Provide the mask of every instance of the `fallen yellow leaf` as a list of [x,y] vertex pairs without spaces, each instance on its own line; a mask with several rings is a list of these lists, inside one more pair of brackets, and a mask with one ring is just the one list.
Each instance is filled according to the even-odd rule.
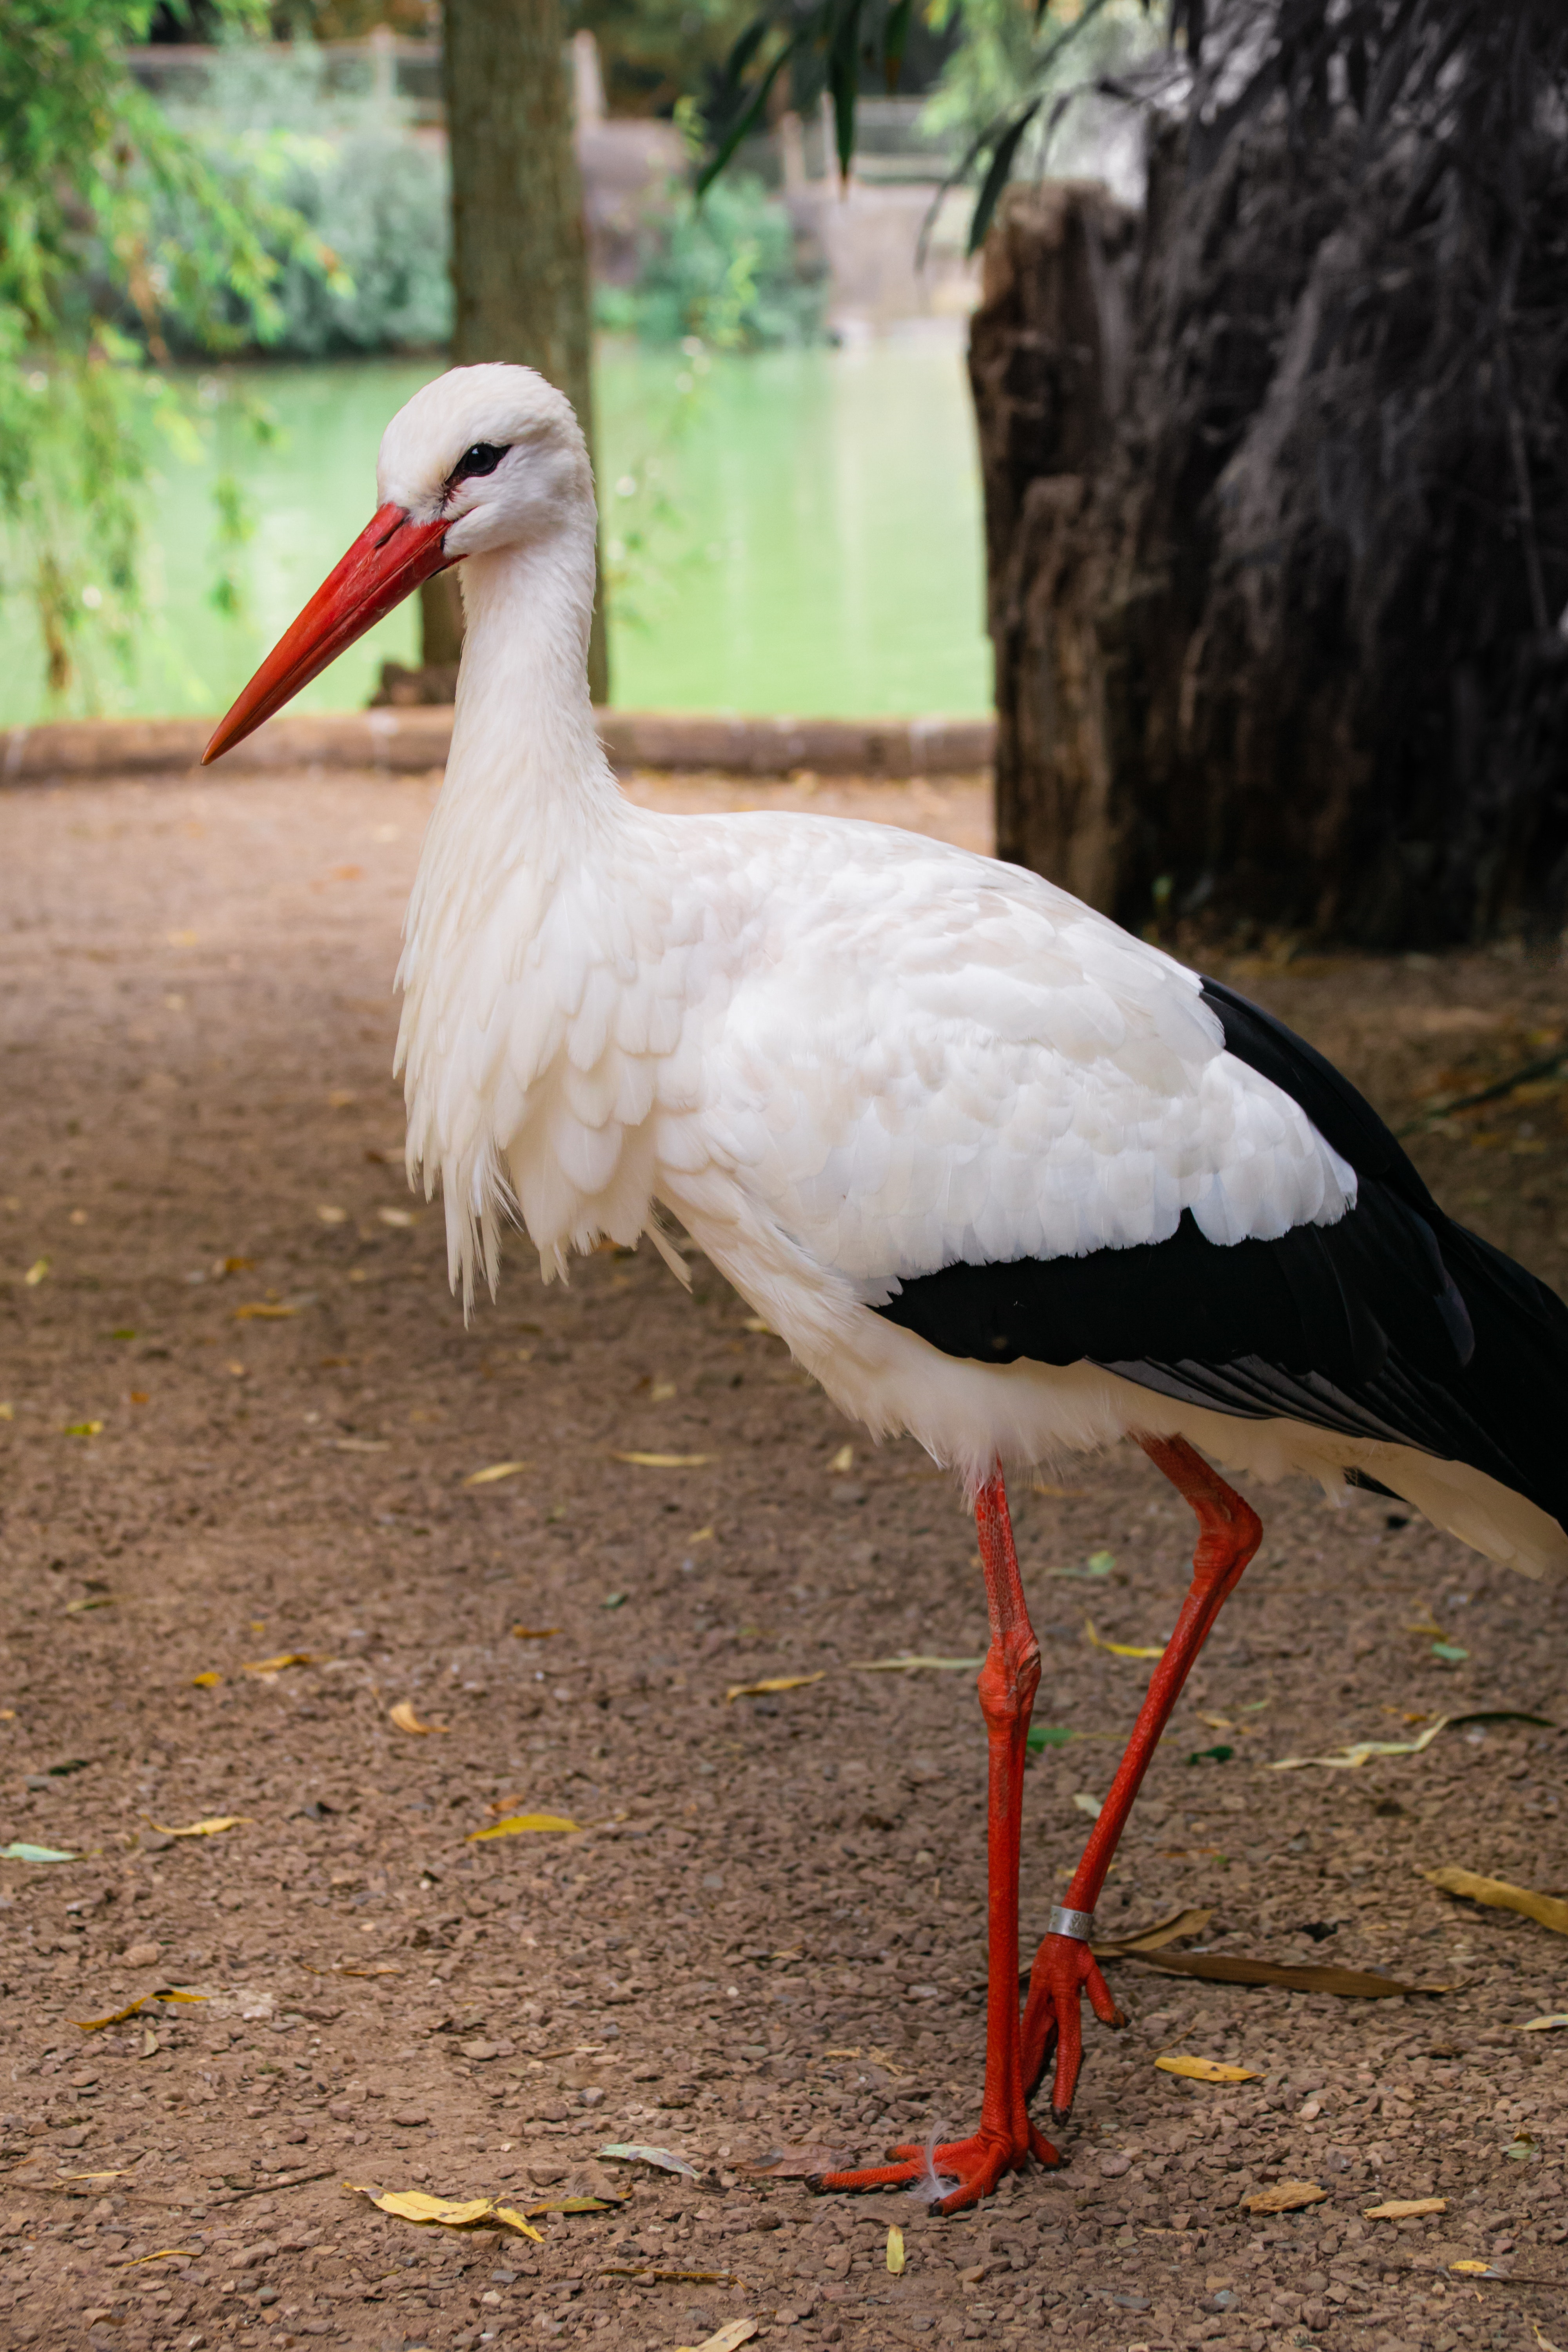
[[1319,2185],[1311,2182],[1294,2180],[1281,2180],[1243,2200],[1247,2210],[1257,2214],[1276,2214],[1296,2210],[1326,2200],[1328,2192]]
[[352,2193],[363,2195],[377,2208],[395,2217],[422,2224],[435,2223],[456,2228],[469,2227],[480,2222],[501,2222],[536,2242],[543,2242],[542,2233],[533,2229],[520,2212],[488,2197],[458,2201],[418,2191],[376,2193],[368,2187],[344,2182]]
[[338,1226],[347,1222],[348,1210],[334,1204],[321,1203],[317,1205],[315,1214],[321,1222],[330,1226]]
[[291,1305],[266,1302],[247,1302],[233,1310],[234,1319],[251,1320],[288,1319],[298,1315],[300,1308]]
[[725,1694],[726,1703],[730,1704],[742,1696],[772,1695],[814,1685],[826,1677],[826,1669],[809,1675],[776,1676],[728,1687]]
[[152,2001],[167,2001],[196,2004],[205,2001],[208,1997],[172,1988],[162,1988],[141,1997],[111,2015],[89,2021],[74,2021],[84,2032],[91,2032],[128,2021]]
[[505,1461],[486,1466],[465,1477],[463,1484],[470,1487],[496,1483],[531,1469],[534,1465],[525,1460]]
[[1568,2028],[1568,2012],[1556,2012],[1542,2015],[1527,2021],[1519,2030],[1533,2032]]
[[900,2275],[904,2273],[906,2265],[905,2242],[901,2228],[893,2223],[889,2229],[886,2250],[886,2268],[890,2274]]
[[1180,2053],[1163,2053],[1154,2060],[1155,2069],[1186,2079],[1215,2084],[1234,2084],[1259,2078],[1258,2071]]
[[546,1813],[510,1815],[493,1824],[468,1833],[466,1842],[480,1842],[528,1832],[577,1833],[580,1826],[570,1818]]
[[612,1453],[612,1458],[625,1464],[653,1468],[689,1468],[707,1465],[718,1458],[711,1454],[679,1454],[635,1451]]
[[523,1640],[538,1640],[553,1637],[563,1630],[559,1627],[531,1628],[520,1623],[511,1628],[512,1637]]
[[376,1211],[378,1221],[390,1227],[397,1229],[405,1229],[413,1226],[416,1220],[416,1213],[405,1208],[383,1206]]
[[1102,1651],[1118,1656],[1135,1659],[1157,1659],[1164,1655],[1164,1645],[1155,1646],[1127,1644],[1106,1640],[1100,1636],[1092,1620],[1085,1616],[1085,1634],[1091,1645]]
[[25,1286],[37,1287],[45,1280],[50,1270],[50,1260],[46,1256],[40,1256],[28,1267],[23,1277]]
[[183,1827],[172,1827],[153,1822],[152,1826],[161,1833],[178,1839],[217,1835],[243,1823],[248,1824],[248,1817],[228,1816],[212,1816],[200,1819],[193,1824]]
[[1460,2274],[1482,2276],[1494,2275],[1493,2266],[1486,2261],[1473,2258],[1456,2261],[1448,2265],[1449,2272]]
[[895,1656],[871,1661],[852,1662],[851,1670],[858,1671],[913,1673],[921,1671],[952,1672],[976,1670],[984,1664],[984,1657],[958,1657],[910,1654],[901,1654]]
[[271,1675],[291,1666],[306,1665],[315,1663],[313,1654],[288,1653],[266,1660],[243,1663],[242,1669],[246,1673],[258,1675]]
[[1427,1880],[1443,1890],[1489,1907],[1500,1907],[1525,1916],[1558,1934],[1568,1935],[1568,1902],[1505,1882],[1489,1879],[1455,1866],[1424,1872]]
[[1319,1756],[1293,1757],[1273,1762],[1268,1769],[1293,1769],[1310,1766],[1350,1769],[1361,1769],[1369,1759],[1376,1757],[1414,1755],[1423,1751],[1447,1725],[1448,1718],[1441,1716],[1413,1741],[1405,1742],[1364,1741],[1356,1743],[1337,1753]]
[[205,1688],[221,1686],[224,1680],[223,1675],[215,1671],[205,1671],[192,1677],[192,1686]]
[[1447,2211],[1447,2199],[1430,2196],[1413,2200],[1394,2200],[1363,2210],[1364,2218],[1397,2220]]
[[846,1442],[830,1459],[827,1466],[830,1474],[840,1475],[847,1475],[853,1470],[855,1457],[853,1445]]
[[115,1605],[118,1598],[111,1594],[97,1594],[79,1598],[67,1603],[63,1614],[75,1615]]
[[419,1718],[411,1701],[405,1700],[397,1703],[389,1710],[390,1719],[395,1727],[405,1733],[418,1735],[445,1734],[450,1728],[446,1724],[433,1721],[426,1723]]
[[758,2322],[748,2317],[728,2323],[697,2347],[677,2347],[675,2352],[739,2352],[739,2347],[751,2340],[758,2333]]

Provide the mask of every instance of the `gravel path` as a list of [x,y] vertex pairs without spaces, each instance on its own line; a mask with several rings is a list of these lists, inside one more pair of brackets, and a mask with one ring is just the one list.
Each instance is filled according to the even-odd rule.
[[[1191,1904],[1213,1914],[1182,1948],[1380,1970],[1452,1990],[1380,2001],[1227,1987],[1113,1962],[1129,2031],[1096,2029],[1064,2170],[1016,2180],[979,2213],[944,2222],[900,2197],[825,2199],[743,2168],[777,2147],[879,2147],[973,2116],[982,2044],[984,1744],[970,1671],[870,1672],[889,1656],[977,1657],[984,1623],[972,1528],[912,1446],[866,1446],[700,1259],[689,1301],[651,1253],[601,1255],[543,1291],[519,1249],[468,1332],[447,1290],[440,1220],[405,1191],[388,982],[430,784],[338,776],[89,785],[0,798],[5,981],[0,1342],[0,1835],[78,1857],[0,1863],[0,2344],[48,2347],[695,2345],[734,2318],[804,2352],[951,2343],[1412,2348],[1566,2343],[1563,2032],[1520,2028],[1568,2004],[1563,1939],[1519,1916],[1458,1904],[1419,1874],[1443,1864],[1564,1890],[1563,1735],[1524,1720],[1472,1721],[1358,1771],[1268,1766],[1499,1708],[1564,1722],[1565,1595],[1522,1583],[1370,1496],[1341,1509],[1296,1486],[1262,1494],[1266,1542],[1194,1678],[1130,1830],[1101,1917],[1130,1928]],[[1025,1927],[1038,1935],[1134,1714],[1147,1666],[1090,1643],[1158,1643],[1184,1589],[1189,1524],[1142,1458],[1123,1453],[1015,1498],[1045,1669],[1037,1720],[1076,1735],[1031,1766],[1025,1843]],[[1548,1052],[1564,1030],[1561,970],[1523,957],[1286,961],[1267,948],[1220,965],[1333,1053],[1397,1118]],[[1418,1156],[1444,1200],[1558,1281],[1564,1272],[1563,1133],[1552,1077],[1427,1134]],[[541,2245],[500,2228],[416,2229],[343,2185],[532,2204],[573,2192],[625,2200],[608,2211],[540,2218]],[[838,806],[984,839],[979,786],[737,790],[732,803]],[[1248,2067],[1252,2080],[1214,2087],[1155,2071],[1172,2050]],[[1282,2178],[1320,2184],[1321,2202],[1269,2219],[1243,2203]],[[626,2141],[675,2150],[695,2180],[598,2155]],[[473,1831],[531,1811],[582,1825],[469,1843]],[[732,804],[721,782],[647,784],[681,805]],[[1391,2223],[1365,2208],[1432,2194],[1445,2212]],[[203,1996],[79,2030],[171,1985]],[[727,1701],[730,1686],[787,1675],[800,1687]]]

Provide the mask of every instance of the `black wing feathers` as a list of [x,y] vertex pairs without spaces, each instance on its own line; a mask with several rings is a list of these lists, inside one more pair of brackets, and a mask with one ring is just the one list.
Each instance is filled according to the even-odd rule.
[[1276,1241],[1210,1244],[1187,1213],[1169,1241],[1080,1257],[952,1267],[908,1281],[879,1311],[948,1354],[987,1361],[1097,1362],[1144,1387],[1241,1417],[1289,1417],[1348,1435],[1388,1440],[1471,1465],[1568,1524],[1568,1307],[1531,1275],[1444,1215],[1399,1143],[1362,1097],[1321,1055],[1268,1013],[1216,982],[1205,982],[1203,994],[1224,1025],[1228,1051],[1288,1092],[1358,1177],[1357,1204],[1332,1226],[1300,1225]]

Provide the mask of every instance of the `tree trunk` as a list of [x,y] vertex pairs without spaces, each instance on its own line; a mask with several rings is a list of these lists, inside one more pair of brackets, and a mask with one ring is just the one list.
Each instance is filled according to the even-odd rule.
[[[503,361],[533,366],[570,399],[593,451],[590,290],[581,187],[573,141],[572,104],[560,0],[443,0],[443,62],[452,192],[455,364]],[[596,704],[608,700],[602,571],[589,657],[590,683]],[[443,615],[426,604],[426,624],[438,635]]]
[[[1563,924],[1568,885],[1568,644],[1556,622],[1568,594],[1568,152],[1554,121],[1555,83],[1540,56],[1504,73],[1449,47],[1432,69],[1444,103],[1426,128],[1420,95],[1304,125],[1281,98],[1237,111],[1237,128],[1169,121],[1154,134],[1147,210],[1134,217],[1088,184],[1010,190],[991,236],[970,352],[985,482],[990,614],[998,700],[998,833],[1002,854],[1050,875],[1135,929],[1334,935],[1370,945],[1415,947]],[[1519,41],[1519,16],[1473,18]]]

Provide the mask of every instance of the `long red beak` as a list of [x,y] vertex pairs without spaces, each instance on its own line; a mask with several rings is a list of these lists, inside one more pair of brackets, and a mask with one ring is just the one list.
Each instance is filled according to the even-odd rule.
[[390,503],[382,507],[278,643],[216,730],[204,753],[203,765],[214,761],[271,716],[425,580],[458,559],[446,557],[443,543],[447,520],[416,524],[403,508]]

